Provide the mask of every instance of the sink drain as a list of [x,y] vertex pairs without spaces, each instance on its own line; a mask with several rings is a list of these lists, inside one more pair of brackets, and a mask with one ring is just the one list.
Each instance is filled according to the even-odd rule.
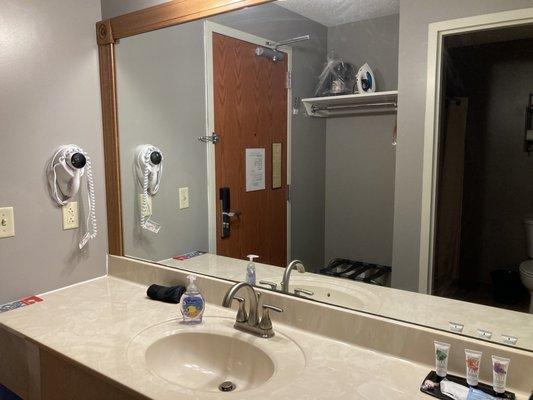
[[228,392],[232,391],[236,389],[236,385],[232,382],[230,381],[226,381],[222,383],[218,387],[220,391],[224,392]]

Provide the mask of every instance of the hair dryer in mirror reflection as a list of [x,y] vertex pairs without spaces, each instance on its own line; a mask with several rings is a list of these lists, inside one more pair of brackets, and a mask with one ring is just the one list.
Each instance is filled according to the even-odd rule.
[[90,159],[86,152],[78,146],[72,144],[60,146],[55,152],[48,165],[47,172],[50,194],[53,200],[60,206],[64,206],[76,196],[80,189],[83,176],[86,176],[88,211],[86,223],[86,233],[81,237],[78,248],[82,249],[90,239],[97,237],[97,227],[95,207],[95,202],[94,185]]
[[158,233],[162,225],[150,219],[152,213],[152,197],[156,195],[159,190],[163,167],[163,155],[160,149],[155,146],[148,144],[137,146],[135,158],[135,172],[141,192],[139,196],[139,216],[140,227],[154,233]]

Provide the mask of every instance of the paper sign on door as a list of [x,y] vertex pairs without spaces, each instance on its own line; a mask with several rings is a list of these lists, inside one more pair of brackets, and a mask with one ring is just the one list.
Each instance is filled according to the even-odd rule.
[[281,188],[282,184],[282,143],[273,143],[272,146],[272,188],[274,189]]
[[265,189],[265,148],[250,148],[245,150],[246,166],[246,192],[261,190]]

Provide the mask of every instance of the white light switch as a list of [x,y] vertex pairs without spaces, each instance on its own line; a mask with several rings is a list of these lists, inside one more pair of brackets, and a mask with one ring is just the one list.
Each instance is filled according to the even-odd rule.
[[188,187],[181,187],[183,188],[179,188],[179,209],[184,209],[189,208],[189,191]]
[[62,206],[63,224],[63,230],[75,229],[79,228],[78,202],[68,202],[66,205]]
[[12,207],[6,207],[4,208],[0,208],[0,238],[4,238],[11,237],[15,236],[14,223],[14,213]]

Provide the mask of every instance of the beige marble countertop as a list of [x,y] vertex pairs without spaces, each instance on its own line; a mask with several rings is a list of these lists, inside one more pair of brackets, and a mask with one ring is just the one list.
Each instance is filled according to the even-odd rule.
[[[127,361],[128,344],[145,328],[177,318],[178,306],[152,301],[145,297],[146,287],[111,277],[104,277],[42,295],[43,302],[0,314],[0,324],[41,345],[45,346],[146,396],[156,399],[199,399],[207,396],[184,391],[180,386],[170,385],[154,375],[133,368]],[[250,391],[226,393],[227,398],[238,399],[260,398],[287,399],[429,399],[419,391],[419,384],[431,367],[399,359],[274,322],[274,328],[279,334],[292,339],[301,349],[305,357],[305,366],[289,384],[264,391],[261,386]],[[235,311],[207,303],[204,319],[225,318],[235,318]],[[270,340],[256,338],[248,334],[250,340]]]
[[[464,324],[463,334],[473,337],[478,337],[478,329],[492,332],[492,342],[502,343],[502,335],[510,335],[519,338],[516,347],[533,351],[533,314],[523,313],[435,296],[374,285],[311,273],[300,274],[295,271],[291,274],[295,288],[301,280],[309,281],[315,279],[319,282],[352,295],[339,297],[334,302],[327,298],[309,298],[374,314],[448,331],[451,322]],[[159,261],[160,264],[233,281],[244,281],[248,261],[230,258],[207,253],[203,255],[180,261],[171,258]],[[283,268],[256,262],[257,283],[261,280],[268,280],[280,284],[283,273]]]

